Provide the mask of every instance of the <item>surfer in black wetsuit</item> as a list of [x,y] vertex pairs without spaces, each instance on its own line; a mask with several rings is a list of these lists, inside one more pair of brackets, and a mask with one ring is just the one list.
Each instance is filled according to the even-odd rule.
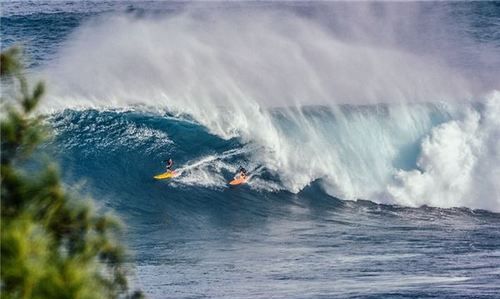
[[167,171],[170,171],[168,172],[172,171],[173,161],[171,158],[166,161],[167,163],[166,167]]
[[247,170],[244,168],[240,166],[239,170],[238,171],[240,176],[244,178],[247,176]]

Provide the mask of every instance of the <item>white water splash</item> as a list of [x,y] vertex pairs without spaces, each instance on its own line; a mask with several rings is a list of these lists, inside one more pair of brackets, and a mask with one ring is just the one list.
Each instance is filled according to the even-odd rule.
[[417,164],[420,169],[407,171],[400,170],[396,174],[397,184],[388,186],[388,191],[395,203],[413,206],[418,206],[425,204],[433,206],[448,207],[462,206],[488,209],[500,211],[500,147],[500,92],[496,92],[488,100],[483,114],[471,109],[467,110],[462,119],[448,122],[434,128],[429,136],[424,139],[421,146],[422,151]]

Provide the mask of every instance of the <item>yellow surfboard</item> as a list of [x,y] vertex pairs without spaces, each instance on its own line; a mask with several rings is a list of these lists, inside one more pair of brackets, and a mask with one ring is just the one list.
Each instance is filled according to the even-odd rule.
[[168,179],[173,178],[178,176],[178,173],[174,171],[167,171],[167,172],[154,176],[154,179],[160,180],[164,179]]

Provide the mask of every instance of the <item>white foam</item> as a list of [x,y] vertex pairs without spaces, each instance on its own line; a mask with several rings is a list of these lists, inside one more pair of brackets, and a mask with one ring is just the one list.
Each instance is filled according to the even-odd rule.
[[422,152],[418,161],[419,170],[404,171],[400,170],[395,174],[398,184],[389,186],[388,191],[396,203],[414,206],[419,206],[424,204],[443,207],[451,207],[462,206],[487,209],[500,211],[500,147],[500,92],[496,91],[487,101],[483,115],[472,109],[467,110],[462,119],[450,121],[434,128],[430,135],[426,137],[422,143]]
[[237,149],[229,150],[217,155],[208,155],[189,162],[185,165],[175,170],[179,173],[179,177],[176,179],[174,184],[204,186],[202,187],[221,188],[227,186],[227,181],[224,177],[222,172],[227,171],[234,173],[236,170],[235,166],[229,163],[225,160],[234,156],[248,153],[249,149],[246,148]]

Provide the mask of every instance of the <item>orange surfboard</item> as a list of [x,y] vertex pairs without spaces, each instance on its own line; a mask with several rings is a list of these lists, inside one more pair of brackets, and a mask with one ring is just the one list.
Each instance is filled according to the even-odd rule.
[[230,185],[238,185],[246,183],[248,179],[248,176],[240,176],[236,178],[229,182]]

